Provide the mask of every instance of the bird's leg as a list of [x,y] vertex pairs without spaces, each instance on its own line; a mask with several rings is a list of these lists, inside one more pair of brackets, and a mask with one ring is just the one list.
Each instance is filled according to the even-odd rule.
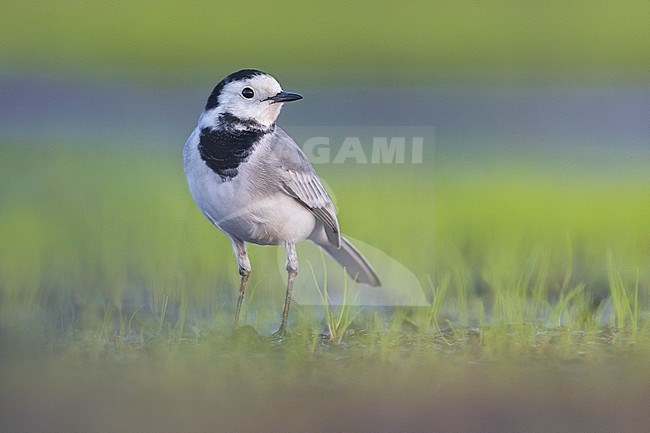
[[235,330],[238,326],[239,318],[244,297],[246,284],[250,275],[251,267],[249,259],[246,251],[244,242],[232,239],[232,243],[235,253],[241,278],[239,293],[233,327],[234,326]]
[[236,329],[238,326],[240,313],[243,302],[245,290],[245,287],[249,277],[249,273],[243,272],[241,267],[239,271],[240,271],[241,279],[239,293],[236,310],[233,326]]
[[279,329],[274,335],[280,336],[285,335],[288,318],[294,281],[296,277],[298,269],[298,263],[295,244],[287,242],[285,245],[286,249],[286,269],[288,273],[288,277],[285,300],[282,316],[282,321]]

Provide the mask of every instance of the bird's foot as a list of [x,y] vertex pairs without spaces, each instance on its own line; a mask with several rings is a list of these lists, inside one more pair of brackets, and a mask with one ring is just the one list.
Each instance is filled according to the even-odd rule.
[[287,337],[287,334],[286,327],[283,323],[278,330],[269,337],[270,342],[280,343],[285,341]]

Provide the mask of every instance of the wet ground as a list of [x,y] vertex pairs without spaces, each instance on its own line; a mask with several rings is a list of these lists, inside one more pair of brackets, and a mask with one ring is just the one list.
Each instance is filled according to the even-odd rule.
[[[0,372],[0,426],[3,431],[156,431],[247,431],[390,432],[646,432],[650,423],[646,412],[650,389],[643,356],[608,340],[585,346],[579,353],[564,345],[533,345],[509,356],[491,358],[477,330],[462,342],[411,335],[372,351],[351,336],[342,347],[320,342],[309,349],[308,338],[297,336],[281,344],[268,342],[251,330],[231,337],[215,336],[202,339],[199,345],[189,343],[171,348],[164,345],[88,346],[72,351],[55,351],[44,358],[43,354],[18,362],[5,355]],[[511,330],[513,347],[517,344],[516,330]],[[558,330],[560,338],[567,330]]]

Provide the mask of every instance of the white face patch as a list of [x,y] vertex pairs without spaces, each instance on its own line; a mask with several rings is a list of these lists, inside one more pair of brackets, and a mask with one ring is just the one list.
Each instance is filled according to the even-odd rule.
[[205,113],[198,124],[208,126],[215,123],[220,114],[227,112],[243,120],[253,120],[265,127],[271,126],[278,119],[283,103],[275,103],[267,98],[277,95],[282,91],[280,84],[271,76],[264,74],[247,79],[231,82],[225,85],[218,98],[219,106]]

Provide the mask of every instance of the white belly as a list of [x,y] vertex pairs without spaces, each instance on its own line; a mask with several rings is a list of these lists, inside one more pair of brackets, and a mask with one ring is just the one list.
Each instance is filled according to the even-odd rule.
[[314,229],[315,221],[314,215],[294,199],[284,194],[279,193],[260,199],[245,193],[233,194],[233,189],[237,189],[236,177],[233,181],[222,183],[215,193],[209,197],[201,197],[197,202],[204,213],[219,229],[244,241],[266,245],[279,245],[287,242],[296,243],[306,239]]

